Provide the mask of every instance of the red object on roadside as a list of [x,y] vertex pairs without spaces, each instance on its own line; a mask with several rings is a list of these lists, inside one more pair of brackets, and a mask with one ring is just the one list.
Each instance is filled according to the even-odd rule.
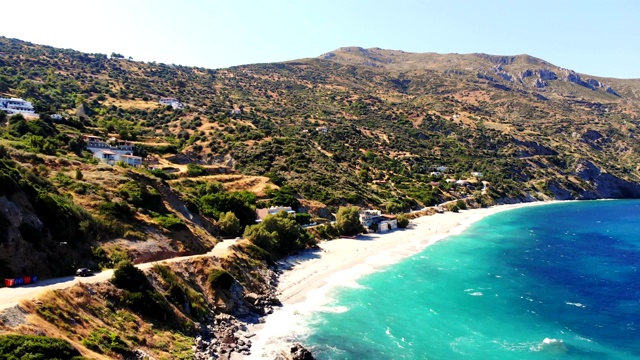
[[23,283],[26,284],[30,284],[31,282],[31,278],[30,276],[27,276],[23,277]]
[[5,286],[8,287],[13,287],[14,285],[14,279],[5,279],[4,282]]

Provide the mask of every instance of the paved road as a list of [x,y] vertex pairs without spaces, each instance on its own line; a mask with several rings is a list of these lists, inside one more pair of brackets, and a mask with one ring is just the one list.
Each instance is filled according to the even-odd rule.
[[[34,298],[40,293],[45,291],[68,288],[77,283],[95,283],[107,281],[113,276],[113,271],[111,268],[87,277],[78,277],[72,276],[42,280],[34,284],[25,285],[9,288],[0,288],[0,311],[7,308],[17,305],[21,300]],[[226,240],[218,244],[209,252],[205,254],[194,255],[179,257],[148,263],[137,264],[136,267],[143,270],[150,268],[157,263],[164,263],[175,262],[205,256],[213,256],[222,257],[227,251],[228,247],[234,244],[237,240],[234,239],[230,240]]]

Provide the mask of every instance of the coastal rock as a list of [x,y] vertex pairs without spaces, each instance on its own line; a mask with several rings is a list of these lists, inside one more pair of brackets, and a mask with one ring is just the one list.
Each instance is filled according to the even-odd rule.
[[630,182],[619,178],[611,174],[603,172],[596,165],[589,161],[583,160],[577,164],[575,171],[578,177],[586,181],[594,187],[593,194],[598,198],[640,198],[640,184]]
[[282,351],[283,359],[288,360],[314,360],[314,358],[310,351],[305,348],[299,343],[295,343],[286,351]]

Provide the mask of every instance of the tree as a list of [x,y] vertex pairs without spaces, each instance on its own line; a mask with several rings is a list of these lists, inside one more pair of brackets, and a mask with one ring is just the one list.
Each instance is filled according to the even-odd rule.
[[363,227],[360,221],[359,213],[359,209],[356,207],[340,207],[337,213],[336,218],[336,226],[338,230],[341,235],[357,235],[363,231]]
[[297,224],[295,220],[284,211],[282,211],[277,214],[267,216],[261,223],[247,227],[244,233],[244,237],[248,239],[254,244],[273,254],[281,256],[291,254],[304,249],[314,243],[314,240],[308,232]]
[[218,225],[222,233],[229,236],[234,236],[238,234],[241,229],[240,221],[233,212],[229,211],[221,214],[220,218],[218,221]]
[[406,228],[408,226],[409,222],[409,220],[405,214],[399,214],[397,217],[397,221],[398,227],[402,228]]

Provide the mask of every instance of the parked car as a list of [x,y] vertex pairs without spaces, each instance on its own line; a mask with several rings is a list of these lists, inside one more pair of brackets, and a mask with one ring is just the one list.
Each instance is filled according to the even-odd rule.
[[76,276],[89,276],[93,275],[93,273],[90,269],[86,268],[79,268],[76,272]]

